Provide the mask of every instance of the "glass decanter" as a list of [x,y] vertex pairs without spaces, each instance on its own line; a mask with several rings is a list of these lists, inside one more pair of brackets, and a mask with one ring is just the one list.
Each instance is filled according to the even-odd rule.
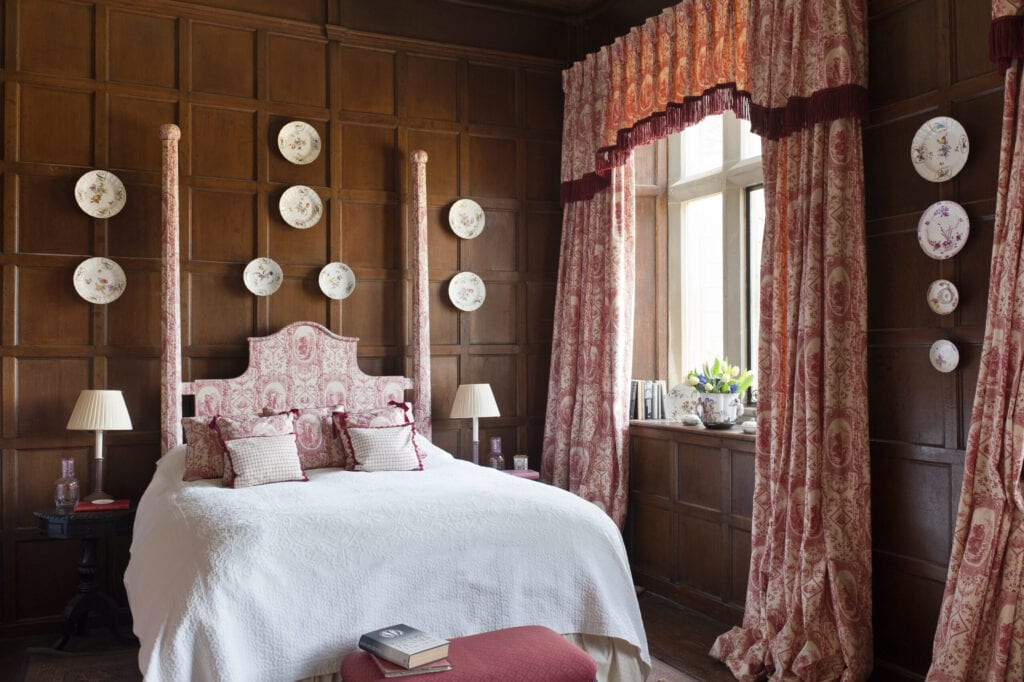
[[75,504],[80,500],[80,484],[75,475],[73,458],[62,458],[61,463],[61,477],[55,481],[54,500],[57,510],[63,513],[68,513],[73,511]]
[[501,449],[501,436],[495,436],[490,438],[490,446],[489,463],[492,468],[503,470],[505,466],[504,458]]

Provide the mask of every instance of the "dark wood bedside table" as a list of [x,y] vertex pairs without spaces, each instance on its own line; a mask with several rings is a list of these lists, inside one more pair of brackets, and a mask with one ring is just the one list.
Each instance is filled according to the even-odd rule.
[[131,535],[136,509],[121,510],[62,513],[55,510],[34,511],[40,533],[48,538],[63,539],[80,539],[82,543],[82,556],[77,565],[80,582],[77,591],[63,610],[64,626],[60,637],[52,647],[56,649],[63,648],[73,634],[80,634],[85,630],[87,616],[95,607],[110,616],[110,631],[117,640],[126,644],[137,644],[138,640],[131,634],[124,635],[119,628],[118,607],[112,596],[98,589],[97,581],[99,564],[96,546],[100,538]]

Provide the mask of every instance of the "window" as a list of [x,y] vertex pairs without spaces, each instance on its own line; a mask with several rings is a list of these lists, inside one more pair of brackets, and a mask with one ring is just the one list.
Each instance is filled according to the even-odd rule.
[[756,370],[761,246],[765,213],[760,138],[750,132],[750,123],[736,118],[730,111],[723,115],[709,117],[668,139],[669,295],[669,386],[682,382],[687,372],[710,358],[724,355],[733,363]]

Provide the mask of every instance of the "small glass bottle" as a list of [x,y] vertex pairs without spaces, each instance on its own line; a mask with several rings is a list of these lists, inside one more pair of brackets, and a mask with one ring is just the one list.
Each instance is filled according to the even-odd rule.
[[501,451],[501,436],[495,436],[490,438],[490,448],[489,463],[492,468],[503,470],[505,466],[504,458]]
[[80,500],[80,484],[75,475],[73,458],[62,458],[61,463],[61,476],[55,483],[54,499],[57,510],[62,513],[68,513],[73,511],[75,504]]

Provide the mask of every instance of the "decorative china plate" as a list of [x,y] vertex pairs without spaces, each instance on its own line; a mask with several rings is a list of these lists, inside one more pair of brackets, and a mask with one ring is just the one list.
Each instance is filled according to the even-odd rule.
[[485,213],[478,203],[470,199],[460,199],[453,204],[449,212],[449,223],[451,228],[456,235],[464,239],[471,239],[477,237],[483,230],[485,223]]
[[285,190],[279,201],[279,210],[284,221],[293,227],[300,229],[307,229],[317,224],[323,212],[323,207],[321,199],[315,190],[307,186],[301,185],[295,185]]
[[930,361],[934,368],[941,372],[947,373],[953,371],[958,366],[959,360],[959,353],[955,344],[948,340],[944,339],[940,339],[932,344],[929,355]]
[[73,283],[76,291],[83,299],[95,304],[107,304],[119,299],[126,287],[126,277],[122,268],[115,261],[102,257],[94,257],[84,261],[77,266],[73,276]]
[[954,311],[958,304],[958,290],[952,282],[944,279],[939,279],[932,282],[927,291],[927,300],[930,307],[934,312],[940,315],[945,315]]
[[956,202],[944,200],[934,203],[925,210],[918,222],[918,239],[921,247],[928,256],[937,259],[947,259],[957,254],[964,246],[969,234],[970,223],[965,210]]
[[117,176],[107,171],[95,170],[83,174],[75,184],[75,195],[76,201],[82,210],[89,215],[96,218],[110,218],[120,212],[125,205],[126,197],[125,187]]
[[315,128],[306,122],[296,120],[285,124],[281,129],[278,136],[278,148],[285,159],[296,165],[305,165],[310,163],[318,157],[321,150],[321,140]]
[[324,266],[319,273],[319,286],[322,292],[331,299],[340,300],[347,298],[352,292],[356,284],[355,275],[349,266],[342,262],[331,262]]
[[945,181],[955,176],[963,167],[968,157],[969,147],[967,134],[959,122],[949,117],[940,116],[930,119],[919,128],[913,139],[910,154],[915,168],[922,177],[933,182]]
[[457,309],[464,311],[474,311],[482,305],[486,296],[486,288],[481,278],[472,272],[465,271],[459,273],[452,278],[448,288],[449,298]]
[[279,264],[269,258],[256,258],[248,263],[243,273],[243,280],[247,289],[254,294],[260,296],[268,296],[277,291],[283,280],[283,273]]

